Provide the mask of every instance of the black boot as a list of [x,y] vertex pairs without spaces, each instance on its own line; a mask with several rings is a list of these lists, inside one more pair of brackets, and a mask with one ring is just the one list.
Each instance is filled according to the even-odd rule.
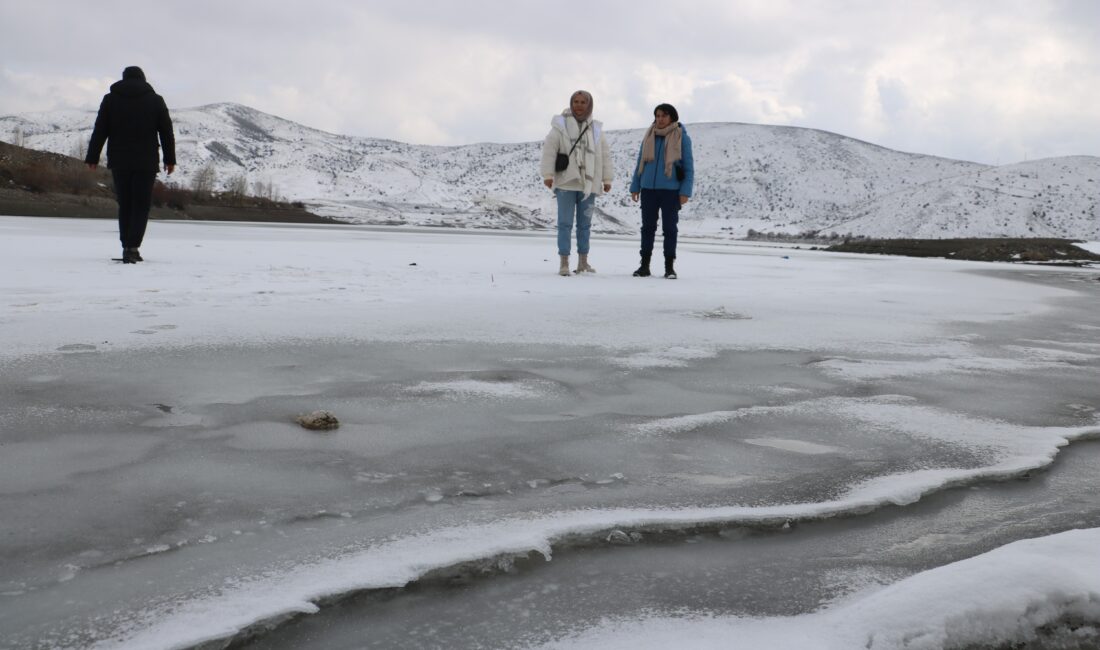
[[129,249],[131,257],[135,262],[143,262],[144,260],[140,254],[139,249],[135,247]]
[[641,256],[641,263],[638,269],[633,274],[634,277],[648,277],[651,275],[650,268],[651,254],[642,253]]
[[664,277],[667,279],[676,279],[677,277],[673,264],[676,257],[669,256],[665,256],[665,270]]
[[122,254],[121,261],[125,264],[136,264],[139,260],[134,258],[133,249],[129,248],[124,248]]

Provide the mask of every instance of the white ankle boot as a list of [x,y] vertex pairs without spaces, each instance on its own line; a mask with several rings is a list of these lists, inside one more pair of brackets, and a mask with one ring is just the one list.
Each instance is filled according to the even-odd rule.
[[587,258],[588,258],[587,254],[579,255],[577,268],[575,272],[579,274],[583,272],[594,273],[597,271],[593,267],[588,264]]

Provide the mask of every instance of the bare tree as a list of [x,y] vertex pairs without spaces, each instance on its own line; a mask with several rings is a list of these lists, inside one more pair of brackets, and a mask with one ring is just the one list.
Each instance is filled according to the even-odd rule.
[[226,192],[232,199],[240,200],[244,199],[248,194],[248,183],[247,176],[242,173],[230,178],[228,182]]
[[213,191],[218,178],[213,163],[208,163],[200,169],[191,180],[191,189],[197,195],[209,196]]
[[70,148],[69,155],[80,160],[84,160],[87,153],[87,145],[89,140],[86,139],[79,138],[73,142]]
[[277,200],[277,194],[275,184],[270,180],[266,181],[257,181],[253,183],[253,196],[273,201]]

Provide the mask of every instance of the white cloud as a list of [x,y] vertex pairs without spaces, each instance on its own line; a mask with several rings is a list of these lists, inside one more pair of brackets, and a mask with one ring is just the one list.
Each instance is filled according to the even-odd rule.
[[1067,0],[884,3],[867,0],[701,0],[674,7],[651,0],[606,0],[589,3],[579,13],[545,2],[503,0],[439,3],[416,0],[270,4],[252,0],[227,3],[199,0],[183,5],[137,5],[119,0],[95,4],[5,3],[0,9],[0,114],[62,108],[92,109],[123,66],[138,63],[173,107],[233,100],[325,130],[432,144],[538,140],[573,90],[584,87],[596,95],[597,115],[610,128],[642,127],[650,122],[652,106],[664,100],[678,106],[685,121],[745,121],[821,128],[895,148],[988,162],[1009,162],[1027,157],[1100,153],[1100,3]]
[[791,124],[801,120],[806,116],[803,108],[796,103],[790,103],[779,93],[756,88],[747,80],[732,73],[719,80],[702,82],[694,92],[693,100],[690,104],[694,113],[699,115],[693,118],[702,121],[737,121],[776,124]]
[[117,79],[62,76],[41,76],[29,73],[14,71],[6,67],[0,69],[0,97],[4,97],[0,111],[5,114],[34,111],[79,108],[97,108],[108,86]]

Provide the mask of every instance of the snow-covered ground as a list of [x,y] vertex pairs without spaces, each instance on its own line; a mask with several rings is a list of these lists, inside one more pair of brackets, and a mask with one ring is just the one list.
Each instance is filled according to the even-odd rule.
[[[250,647],[551,647],[938,648],[1054,637],[1087,645],[1100,639],[1100,509],[1094,471],[1100,433],[1098,271],[858,256],[758,245],[682,241],[676,281],[632,278],[638,247],[634,238],[598,238],[592,248],[594,275],[558,277],[552,234],[422,231],[342,227],[153,222],[138,266],[114,264],[118,236],[111,221],[0,218],[0,647],[178,648],[234,636]],[[298,413],[332,410],[343,422],[333,433],[310,433],[295,424]]]

